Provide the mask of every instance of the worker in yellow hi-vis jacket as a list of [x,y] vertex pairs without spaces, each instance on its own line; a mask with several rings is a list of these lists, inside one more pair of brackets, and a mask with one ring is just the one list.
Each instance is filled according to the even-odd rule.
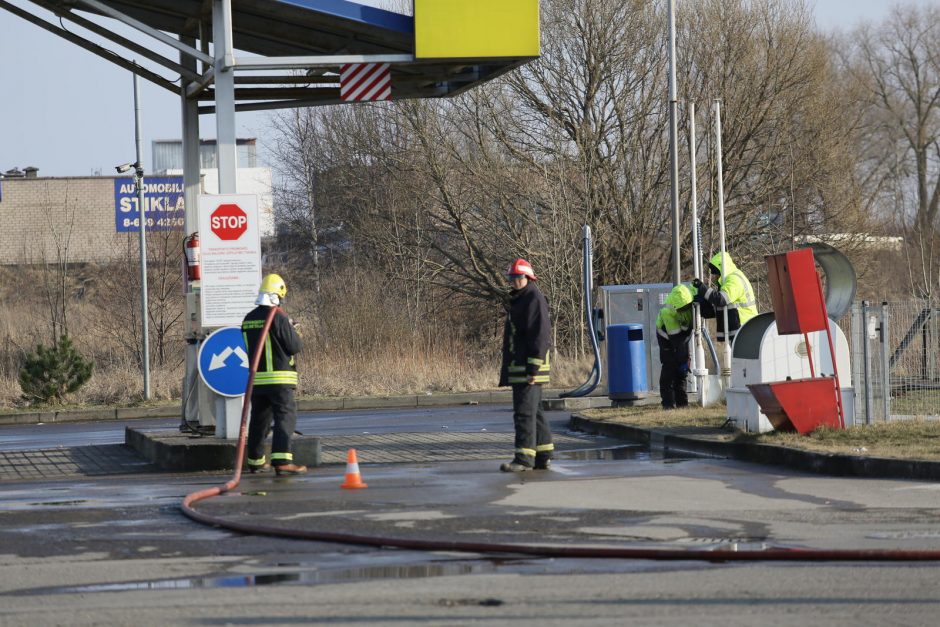
[[657,316],[656,327],[661,369],[659,385],[662,407],[668,409],[688,406],[688,397],[686,389],[689,366],[689,342],[693,319],[692,311],[693,291],[690,285],[682,283],[672,288]]

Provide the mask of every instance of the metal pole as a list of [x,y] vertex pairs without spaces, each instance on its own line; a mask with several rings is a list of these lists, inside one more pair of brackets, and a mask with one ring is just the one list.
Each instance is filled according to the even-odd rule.
[[[690,165],[691,177],[691,198],[690,202],[692,225],[692,243],[693,273],[694,277],[701,279],[701,251],[697,199],[697,158],[695,112],[695,102],[689,102]],[[707,381],[708,371],[705,364],[705,355],[702,334],[702,320],[699,306],[696,302],[693,306],[693,327],[692,346],[693,366],[692,371],[699,396],[700,405],[704,408],[707,404]]]
[[868,333],[869,307],[869,302],[863,300],[861,306],[862,323],[860,326],[860,333],[862,340],[863,367],[865,422],[869,426],[872,422],[872,411],[873,407],[871,369],[870,339]]
[[673,270],[672,274],[673,284],[678,285],[681,280],[681,271],[679,233],[680,223],[678,189],[678,149],[677,126],[677,106],[675,28],[675,0],[670,0],[668,10],[669,32],[669,102],[670,136],[671,205],[672,213],[672,256]]
[[[198,422],[201,427],[215,426],[211,407],[204,406],[208,391],[198,374],[198,343],[202,338],[199,288],[187,281],[186,298],[186,366],[183,384],[183,420],[187,423]],[[200,172],[198,101],[187,96],[190,84],[184,81],[180,86],[182,131],[184,196],[185,215],[184,220],[184,233],[189,236],[198,230],[198,199],[201,181]],[[180,53],[180,63],[194,73],[198,72],[196,59]],[[192,38],[180,38],[189,46],[196,47],[196,40]]]
[[[717,198],[719,214],[719,230],[720,248],[722,264],[720,277],[723,282],[726,276],[724,262],[726,255],[726,236],[723,191],[722,139],[722,132],[720,112],[720,100],[714,99],[715,121],[716,149],[717,185]],[[723,309],[724,337],[724,362],[721,374],[725,389],[730,388],[731,354],[731,345],[728,324],[728,315],[727,306]]]
[[213,0],[213,27],[215,90],[217,138],[217,160],[219,187],[219,194],[236,194],[236,158],[235,98],[234,85],[231,0]]
[[887,302],[883,302],[881,306],[881,340],[883,391],[883,403],[884,419],[887,423],[890,419],[890,399],[891,395],[890,374],[889,343],[889,333],[888,324],[889,318]]
[[151,396],[150,387],[149,352],[148,283],[147,279],[146,214],[144,183],[144,171],[142,159],[141,114],[138,78],[136,72],[133,76],[135,119],[135,138],[136,146],[135,181],[137,189],[139,222],[139,236],[141,288],[142,346],[142,358],[144,399],[149,400]]

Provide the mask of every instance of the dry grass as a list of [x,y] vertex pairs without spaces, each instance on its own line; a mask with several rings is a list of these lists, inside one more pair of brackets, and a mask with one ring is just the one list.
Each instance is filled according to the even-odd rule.
[[719,428],[725,421],[727,414],[726,408],[722,406],[711,407],[707,408],[693,407],[671,410],[664,410],[658,405],[615,408],[596,408],[578,412],[589,418],[647,428],[711,427]]
[[864,426],[851,427],[844,430],[839,429],[821,428],[806,436],[793,433],[774,433],[742,436],[742,438],[759,443],[790,447],[824,453],[858,455],[906,459],[940,460],[940,421],[908,420]]
[[[324,281],[322,293],[314,294],[302,276],[285,269],[285,275],[294,277],[286,309],[304,328],[305,351],[300,355],[301,396],[377,396],[493,390],[498,385],[503,313],[498,304],[479,308],[478,315],[489,324],[471,325],[466,311],[450,307],[427,313],[419,321],[381,277],[362,272],[353,281],[346,275]],[[138,362],[139,347],[136,292],[113,287],[112,282],[126,278],[113,268],[75,267],[70,272],[72,276],[68,309],[69,332],[77,349],[94,362],[93,376],[85,386],[65,399],[66,406],[134,405],[142,403],[142,376]],[[15,287],[23,284],[42,285],[45,275],[40,267],[14,269],[0,267],[0,411],[24,407],[17,378],[22,359],[40,343],[52,342],[51,310],[41,295],[30,299],[19,298]],[[183,371],[183,326],[178,322],[167,331],[166,363],[151,365],[151,391],[154,402],[180,400]],[[553,355],[551,388],[572,390],[586,379],[591,366],[591,359],[574,360]],[[151,326],[151,361],[158,362],[155,328]]]
[[[916,419],[841,429],[821,428],[808,435],[778,432],[763,434],[751,434],[737,433],[736,440],[795,448],[822,453],[872,456],[905,459],[940,460],[940,421]],[[707,408],[692,407],[680,410],[665,411],[657,406],[647,407],[604,408],[586,410],[579,413],[589,418],[647,428],[673,428],[680,429],[692,427],[719,428],[727,416],[726,408],[722,406]]]
[[[313,397],[379,396],[492,390],[497,388],[499,369],[498,361],[481,358],[474,363],[458,360],[451,354],[425,355],[398,355],[384,353],[371,360],[341,355],[301,355],[299,366],[301,377],[300,396]],[[142,375],[135,363],[106,369],[96,368],[90,381],[83,388],[65,398],[67,406],[137,405],[142,403]],[[182,366],[174,368],[151,368],[151,395],[154,402],[180,400],[183,371]],[[569,389],[581,384],[589,368],[584,364],[560,358],[553,362],[552,388]],[[0,406],[8,410],[24,407],[18,382],[14,376],[0,377]]]

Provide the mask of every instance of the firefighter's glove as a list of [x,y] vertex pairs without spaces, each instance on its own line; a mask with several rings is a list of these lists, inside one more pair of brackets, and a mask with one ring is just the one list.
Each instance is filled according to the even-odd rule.
[[682,362],[678,367],[678,371],[680,375],[684,375],[688,374],[689,370],[689,364],[686,362]]

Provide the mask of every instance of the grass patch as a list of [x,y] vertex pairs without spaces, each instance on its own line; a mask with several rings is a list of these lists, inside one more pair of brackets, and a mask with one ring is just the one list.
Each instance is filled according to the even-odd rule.
[[728,413],[724,406],[717,406],[705,408],[697,407],[689,407],[672,410],[664,410],[658,405],[612,408],[595,408],[577,412],[590,419],[619,423],[648,428],[709,427],[719,428],[725,421]]
[[[821,453],[871,456],[904,459],[940,460],[940,420],[913,419],[842,429],[821,428],[808,435],[778,432],[756,434],[736,433],[735,440],[793,448]],[[656,405],[618,408],[596,408],[578,412],[589,419],[626,424],[642,428],[652,428],[686,430],[690,428],[714,428],[717,434],[727,415],[726,406],[716,406],[708,408],[693,407],[667,411]]]
[[892,413],[917,416],[934,415],[940,414],[940,390],[912,390],[896,393],[891,402],[891,407]]
[[857,455],[906,459],[940,460],[940,422],[915,419],[841,429],[821,428],[808,435],[775,432],[756,435],[743,435],[739,438],[759,443],[795,448],[823,453]]

